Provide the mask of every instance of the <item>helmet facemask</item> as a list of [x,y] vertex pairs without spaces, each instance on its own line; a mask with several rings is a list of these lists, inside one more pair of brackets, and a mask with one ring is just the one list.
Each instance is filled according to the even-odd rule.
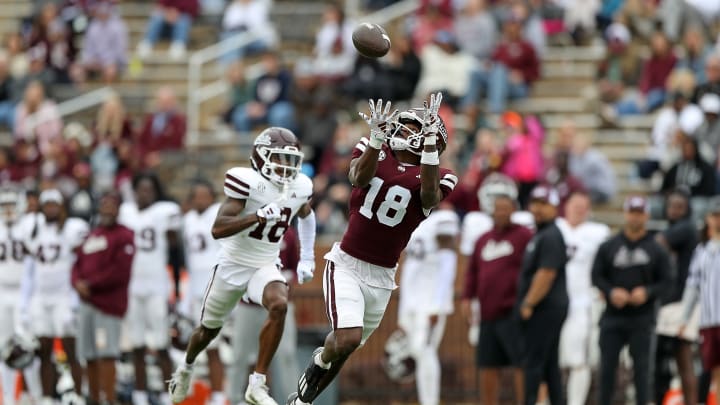
[[[424,141],[424,136],[422,132],[423,121],[417,113],[411,110],[400,113],[397,118],[392,124],[392,131],[387,142],[393,151],[407,150],[416,155],[421,155]],[[407,126],[411,123],[417,125],[417,130]]]
[[278,186],[283,186],[289,184],[294,181],[301,169],[304,153],[293,146],[287,146],[280,148],[275,148],[264,146],[257,146],[258,154],[264,163],[259,171],[265,177]]

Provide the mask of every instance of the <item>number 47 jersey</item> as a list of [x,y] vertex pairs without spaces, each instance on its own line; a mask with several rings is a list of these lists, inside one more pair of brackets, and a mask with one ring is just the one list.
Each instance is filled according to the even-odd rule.
[[277,203],[281,211],[281,217],[278,221],[262,224],[258,223],[234,235],[219,240],[221,247],[219,258],[219,265],[237,265],[253,268],[259,268],[268,264],[275,263],[279,255],[280,243],[293,218],[302,206],[311,199],[313,188],[313,182],[307,176],[301,173],[288,185],[287,194],[284,200],[282,189],[251,168],[236,167],[227,171],[224,181],[224,192],[227,197],[245,201],[245,207],[238,217],[255,214],[258,209],[272,202]]
[[[357,259],[379,266],[389,268],[395,267],[402,251],[407,245],[412,233],[417,227],[430,213],[422,208],[420,193],[421,182],[420,175],[420,166],[406,165],[397,160],[388,146],[384,144],[379,155],[376,173],[367,187],[363,188],[354,187],[351,194],[349,210],[350,214],[349,223],[340,246],[342,250]],[[451,170],[440,168],[440,182],[439,186],[444,198],[454,189],[458,180]],[[362,138],[352,152],[352,159],[359,157],[369,147],[367,138]]]

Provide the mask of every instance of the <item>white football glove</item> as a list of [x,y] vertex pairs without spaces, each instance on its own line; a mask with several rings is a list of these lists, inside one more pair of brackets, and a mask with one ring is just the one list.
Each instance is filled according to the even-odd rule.
[[315,264],[314,260],[301,260],[298,264],[296,271],[299,284],[302,284],[313,279]]
[[440,128],[440,120],[438,115],[442,100],[442,93],[438,91],[438,93],[430,95],[430,99],[429,106],[427,101],[424,102],[423,133],[427,136],[438,135]]
[[376,149],[380,149],[382,145],[385,141],[387,136],[386,132],[389,128],[388,124],[399,112],[397,109],[390,113],[391,103],[392,102],[388,101],[383,111],[383,102],[381,98],[376,103],[371,99],[369,102],[370,117],[363,112],[359,112],[359,116],[370,126],[370,140],[369,145]]
[[262,207],[257,210],[256,215],[261,218],[263,218],[268,222],[278,221],[281,217],[281,210],[277,203],[273,202]]

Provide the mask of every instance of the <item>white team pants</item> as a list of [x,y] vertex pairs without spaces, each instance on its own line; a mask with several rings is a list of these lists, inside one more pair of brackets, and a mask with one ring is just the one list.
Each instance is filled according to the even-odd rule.
[[407,335],[416,364],[416,386],[420,405],[438,405],[440,397],[441,368],[438,353],[438,348],[444,334],[446,319],[446,315],[439,315],[436,324],[431,327],[429,315],[416,313],[402,313],[399,319],[399,325]]

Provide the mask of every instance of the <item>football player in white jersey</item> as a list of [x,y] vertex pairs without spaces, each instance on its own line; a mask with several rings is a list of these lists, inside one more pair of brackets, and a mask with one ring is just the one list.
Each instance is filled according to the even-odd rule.
[[314,269],[315,216],[309,204],[313,187],[312,180],[300,173],[303,157],[297,138],[286,128],[269,127],[255,139],[251,158],[252,168],[236,167],[227,171],[224,181],[224,192],[227,198],[222,204],[212,228],[212,236],[220,240],[221,248],[210,282],[207,286],[199,326],[194,331],[187,349],[185,361],[174,374],[168,390],[174,403],[184,401],[188,391],[194,362],[199,353],[217,336],[227,316],[242,298],[264,306],[268,311],[268,318],[260,331],[258,356],[254,373],[250,376],[245,398],[248,403],[259,405],[278,405],[268,394],[265,376],[283,333],[287,304],[288,287],[277,263],[281,238],[293,219],[297,214],[301,256],[297,270],[299,283],[306,281],[312,277]]
[[[149,172],[136,175],[132,182],[135,200],[121,204],[118,222],[134,231],[136,251],[133,261],[129,292],[128,308],[124,327],[132,347],[135,372],[135,384],[133,394],[133,404],[138,405],[148,404],[145,357],[147,348],[156,352],[158,361],[165,382],[171,378],[172,366],[168,351],[169,343],[169,321],[168,317],[171,283],[168,271],[169,250],[178,242],[178,231],[182,224],[181,210],[179,205],[170,201],[164,201],[164,193],[157,177]],[[160,402],[169,403],[167,395],[163,394]]]
[[414,231],[407,246],[405,261],[402,267],[400,286],[401,290],[399,306],[398,324],[406,334],[416,366],[415,377],[419,401],[420,405],[438,405],[440,401],[440,389],[441,371],[437,350],[445,330],[446,317],[453,312],[454,285],[457,263],[456,242],[459,231],[459,219],[455,211],[445,209],[432,212]]
[[602,307],[602,301],[597,291],[592,287],[591,272],[595,256],[600,244],[610,236],[610,230],[606,224],[589,221],[591,202],[589,196],[582,192],[575,192],[567,199],[564,217],[558,218],[556,222],[563,235],[568,251],[568,261],[566,267],[566,281],[570,304],[568,314],[563,326],[560,343],[560,366],[570,370],[567,385],[567,405],[582,405],[586,403],[591,381],[591,367],[597,363],[598,334],[597,323]]
[[[191,209],[183,217],[183,235],[187,268],[189,275],[188,288],[180,305],[180,311],[195,321],[200,319],[205,288],[210,280],[220,247],[219,243],[212,237],[211,230],[220,207],[216,200],[214,188],[208,181],[198,181],[192,186],[190,199]],[[210,404],[215,405],[225,405],[225,396],[223,390],[223,368],[218,349],[218,340],[213,340],[208,347],[207,352],[211,393]]]
[[[23,211],[24,193],[19,190],[9,188],[0,189],[0,266],[2,270],[0,274],[0,325],[4,325],[0,329],[0,354],[4,351],[14,333],[20,332],[18,326],[20,321],[17,316],[18,306],[20,299],[20,286],[24,269],[24,261],[26,254],[23,242],[21,218]],[[0,384],[2,388],[2,399],[4,405],[15,405],[14,391],[16,371],[3,362],[0,362]],[[31,397],[40,398],[40,385],[37,373],[37,368],[32,365],[24,370],[24,376],[30,388]]]
[[53,357],[53,339],[60,338],[69,363],[71,367],[76,393],[80,394],[82,379],[82,371],[75,354],[75,326],[74,311],[79,303],[77,295],[71,284],[71,273],[76,257],[74,250],[83,243],[89,231],[89,226],[84,220],[77,218],[68,218],[61,193],[55,189],[47,189],[40,194],[41,213],[23,221],[23,231],[24,243],[30,257],[25,263],[26,267],[23,275],[20,304],[21,310],[27,317],[31,332],[38,337],[40,343],[41,377],[43,399],[41,403],[53,403],[52,397],[55,393],[56,373]]
[[[475,245],[478,239],[492,228],[493,222],[491,215],[494,207],[494,198],[498,195],[505,195],[517,201],[518,192],[517,187],[512,179],[500,173],[496,172],[489,175],[483,182],[478,191],[478,198],[480,202],[481,211],[469,212],[463,219],[460,247],[461,255],[468,256],[472,255]],[[527,211],[514,211],[510,220],[514,223],[526,226],[534,230],[534,220],[531,214]]]

